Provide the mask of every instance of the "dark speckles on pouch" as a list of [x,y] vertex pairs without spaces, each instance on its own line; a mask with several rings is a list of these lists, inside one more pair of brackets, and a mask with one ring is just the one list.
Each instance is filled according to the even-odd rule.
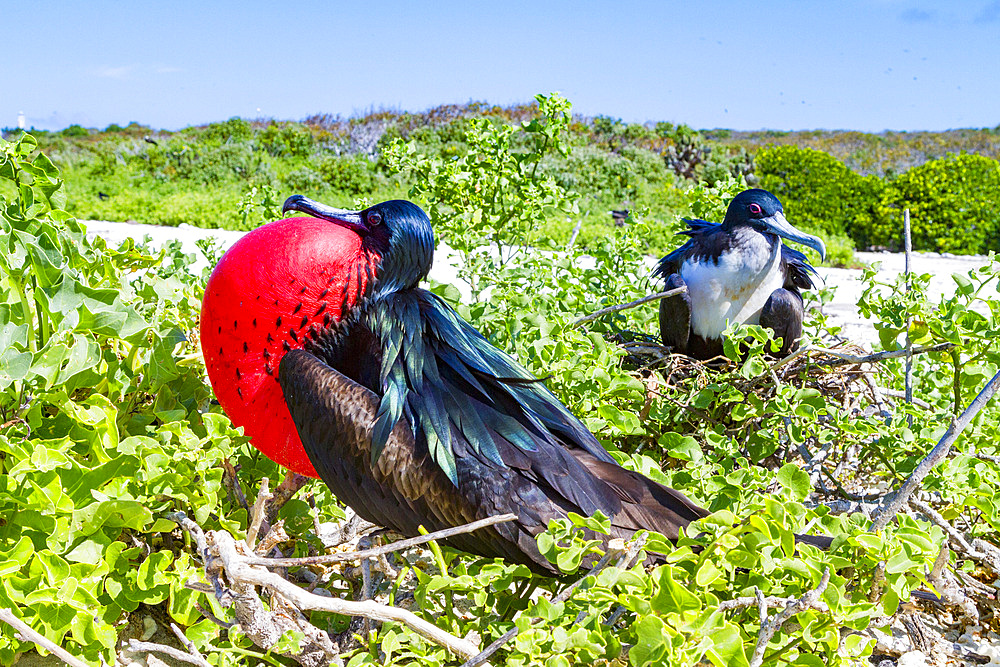
[[222,333],[222,329],[221,324],[218,328],[218,333],[220,334]]
[[274,374],[273,373],[273,369],[270,363],[265,363],[264,367],[265,371],[269,376]]
[[303,286],[299,291],[300,295],[305,293],[307,288]]
[[329,326],[332,320],[332,317],[330,313],[326,313],[324,316],[323,321],[323,326],[325,327]]
[[319,294],[318,299],[320,300],[324,299],[329,291],[329,288],[326,288]]
[[234,330],[237,329],[238,329],[238,321],[236,320],[234,320],[233,326]]
[[288,341],[283,341],[282,344],[284,351],[286,352],[290,351],[291,347]]
[[305,327],[308,322],[308,317],[304,316],[303,316],[300,322],[299,330]]
[[273,304],[275,305],[273,306],[278,306],[279,304],[278,300],[274,300]]
[[304,303],[300,302],[295,306],[295,307],[293,311],[293,315],[298,313],[301,309]]
[[236,375],[237,381],[240,381],[241,379],[241,372],[239,368],[237,366],[236,371]]
[[223,348],[221,346],[219,349],[219,354],[220,356],[224,356]]
[[274,338],[273,338],[272,334],[269,333],[267,336],[267,341],[269,344],[274,342]]
[[240,387],[237,387],[237,392],[241,401],[243,398],[243,396],[242,391]]
[[276,328],[280,328],[282,323],[282,319],[279,315],[276,319]]
[[253,327],[257,327],[257,321],[255,317],[252,321],[252,323]]
[[298,342],[298,336],[295,330],[293,329],[289,329],[289,334],[292,339],[296,342]]
[[271,355],[271,353],[266,349],[264,349],[262,355],[265,360],[266,361],[270,359]]
[[326,306],[326,302],[322,302],[314,314],[314,317],[319,316],[325,310]]
[[327,279],[327,285],[329,285],[334,282],[335,278],[332,276]]
[[245,342],[243,344],[243,350],[244,354],[248,353],[248,344],[249,343]]

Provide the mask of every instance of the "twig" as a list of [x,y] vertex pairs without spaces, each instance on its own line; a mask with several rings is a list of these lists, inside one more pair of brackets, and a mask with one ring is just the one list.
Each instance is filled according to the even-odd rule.
[[202,667],[212,667],[197,649],[192,641],[188,639],[175,623],[171,623],[170,626],[172,632],[187,650],[190,655],[196,659],[194,664],[198,664]]
[[348,616],[358,616],[382,622],[394,622],[404,625],[426,639],[444,647],[462,657],[472,657],[479,653],[478,647],[470,641],[454,636],[406,610],[379,604],[370,600],[359,602],[321,596],[309,593],[276,574],[250,566],[246,557],[239,554],[234,537],[225,531],[211,531],[223,569],[231,581],[264,587],[285,598],[299,610],[325,611]]
[[12,609],[0,609],[0,620],[6,623],[15,629],[25,641],[30,641],[50,652],[65,663],[74,667],[89,667],[87,664],[33,629],[14,615]]
[[[618,538],[609,541],[606,552],[596,564],[584,575],[565,588],[550,601],[555,605],[567,601],[575,590],[589,577],[597,574],[606,567],[611,560],[618,557],[618,566],[631,561],[641,549],[646,540],[646,536],[642,535],[631,541],[627,547],[622,539]],[[491,644],[479,654],[467,660],[461,667],[476,667],[483,664],[497,651],[518,635],[519,629],[515,626]],[[539,619],[533,618],[531,624],[535,624]]]
[[943,529],[953,543],[959,548],[960,552],[970,559],[990,567],[995,573],[1000,574],[1000,549],[981,540],[974,540],[971,544],[964,535],[929,505],[917,499],[911,497],[908,502],[912,507],[924,515],[929,520]]
[[922,409],[931,409],[932,407],[929,403],[921,399],[912,396],[906,397],[906,392],[887,388],[880,388],[882,392],[887,396],[895,398],[902,398]]
[[909,351],[905,349],[879,352],[863,356],[849,354],[826,348],[814,347],[809,349],[835,358],[835,360],[820,360],[820,364],[828,366],[835,366],[849,364],[873,363],[895,358],[904,357],[908,354],[914,355],[918,354],[944,351],[955,347],[954,343],[940,343],[935,345],[913,348]]
[[201,667],[213,667],[203,657],[197,656],[193,656],[186,652],[173,647],[157,643],[144,642],[134,639],[130,639],[129,644],[129,650],[134,653],[162,653],[176,660]]
[[266,518],[269,523],[273,523],[279,511],[295,494],[299,490],[311,482],[310,478],[289,470],[283,479],[275,489],[268,501],[266,508]]
[[595,320],[605,315],[614,313],[637,307],[644,304],[677,295],[687,291],[686,285],[681,287],[651,295],[646,296],[631,302],[612,306],[601,309],[578,319],[571,326],[571,328],[578,328],[584,324]]
[[[906,324],[906,332],[905,343],[906,355],[904,379],[905,393],[905,399],[907,403],[913,403],[912,342],[910,332],[912,318],[907,315]],[[904,214],[905,278],[905,292],[910,293],[910,271],[912,249],[911,242],[910,210],[906,207]],[[912,428],[913,422],[912,415],[907,415],[907,425]]]
[[[723,612],[744,608],[751,607],[760,603],[757,597],[745,596],[722,601],[717,607],[718,611]],[[787,605],[797,601],[797,598],[770,596],[764,598],[768,607],[774,608]],[[816,600],[810,603],[809,608],[824,613],[830,612],[828,605],[820,600]]]
[[1000,372],[998,372],[985,386],[959,418],[954,420],[946,432],[927,456],[922,460],[903,484],[896,492],[887,496],[881,507],[876,513],[875,519],[869,530],[873,532],[883,529],[908,500],[913,491],[919,486],[925,476],[942,460],[946,457],[952,445],[958,437],[988,402],[1000,387]]
[[249,558],[245,561],[250,565],[281,568],[288,567],[334,563],[364,559],[382,555],[405,549],[429,542],[471,532],[486,527],[515,520],[519,517],[515,514],[509,513],[483,519],[464,525],[437,531],[424,535],[402,540],[389,544],[358,551],[299,558]]
[[258,533],[260,530],[264,517],[264,510],[267,502],[272,496],[268,489],[269,481],[268,477],[263,477],[260,482],[259,491],[251,512],[251,519],[249,527],[247,531],[246,540],[247,545],[252,549],[254,549]]
[[579,217],[572,231],[571,236],[566,246],[566,250],[571,249],[575,244],[577,238],[582,226],[583,218]]
[[760,607],[761,626],[754,652],[749,662],[749,667],[759,667],[763,662],[765,650],[771,639],[784,623],[794,615],[812,607],[817,602],[827,586],[830,578],[830,568],[826,567],[818,586],[814,589],[807,592],[800,599],[788,601],[784,609],[776,615],[771,617],[767,617],[767,601],[758,589],[757,594],[757,600]]

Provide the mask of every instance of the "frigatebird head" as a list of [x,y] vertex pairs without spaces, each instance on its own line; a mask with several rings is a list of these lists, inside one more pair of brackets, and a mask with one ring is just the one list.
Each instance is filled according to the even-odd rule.
[[406,200],[393,200],[380,203],[360,211],[338,209],[312,200],[301,195],[294,195],[285,201],[281,212],[298,211],[349,229],[362,237],[362,246],[381,257],[380,267],[376,275],[377,282],[376,293],[384,294],[415,287],[429,272],[433,260],[434,242],[430,219],[420,207]]
[[762,189],[749,189],[737,195],[730,203],[722,226],[728,230],[741,226],[748,226],[764,234],[774,235],[796,243],[800,243],[817,251],[820,255],[821,260],[825,259],[825,244],[822,239],[804,232],[793,226],[784,216],[782,203],[771,193]]

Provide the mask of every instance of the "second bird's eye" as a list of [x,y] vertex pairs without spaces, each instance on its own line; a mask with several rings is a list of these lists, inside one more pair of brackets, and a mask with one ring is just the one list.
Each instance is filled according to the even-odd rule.
[[755,203],[751,203],[748,207],[749,212],[754,215],[760,215],[763,211],[760,205]]
[[368,223],[373,226],[376,226],[382,223],[382,217],[378,212],[373,212],[368,215]]

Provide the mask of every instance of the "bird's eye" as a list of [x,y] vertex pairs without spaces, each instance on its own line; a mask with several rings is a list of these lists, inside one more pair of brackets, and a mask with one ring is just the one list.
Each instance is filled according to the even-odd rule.
[[374,226],[381,224],[382,220],[382,216],[377,212],[373,212],[368,215],[368,221],[369,225]]
[[762,207],[758,204],[754,203],[750,203],[748,207],[748,211],[753,215],[759,215],[763,213]]

